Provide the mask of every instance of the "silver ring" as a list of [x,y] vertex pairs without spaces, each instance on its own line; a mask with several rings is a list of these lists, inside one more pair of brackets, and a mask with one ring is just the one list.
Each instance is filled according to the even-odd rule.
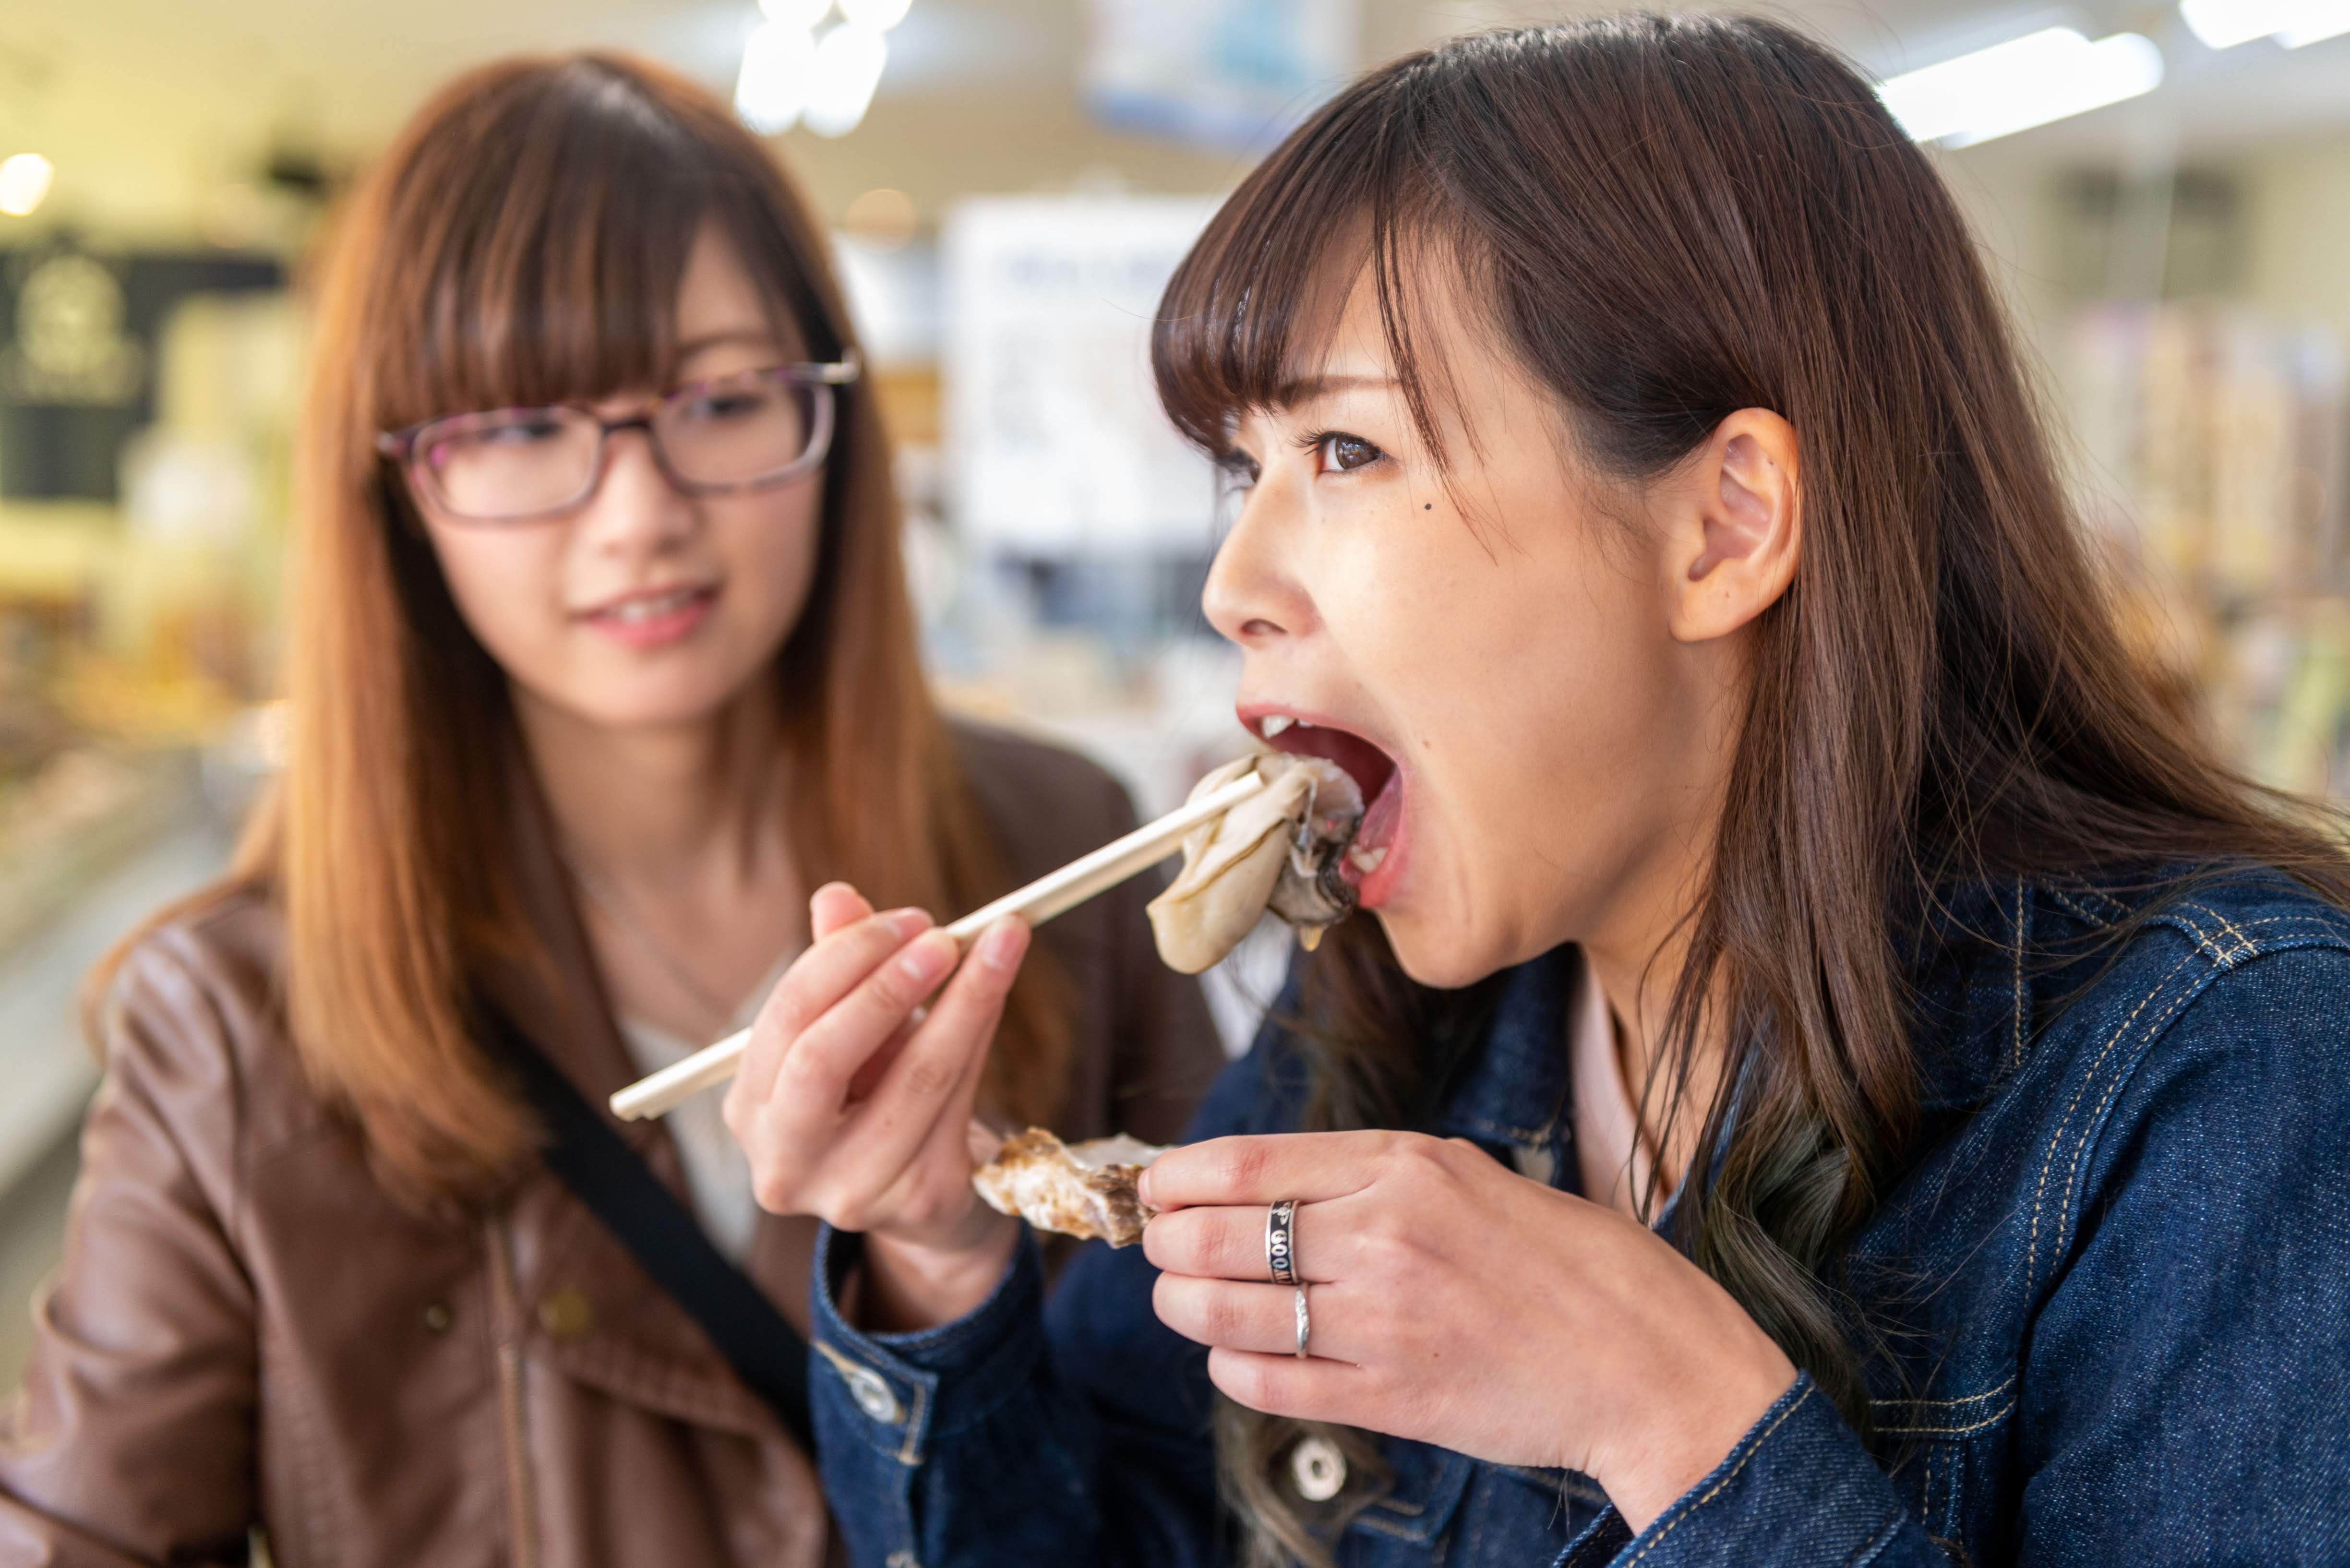
[[1311,1329],[1306,1284],[1299,1283],[1295,1288],[1295,1355],[1299,1358],[1307,1358]]
[[1278,1285],[1295,1286],[1300,1282],[1295,1269],[1294,1226],[1296,1199],[1282,1199],[1270,1204],[1267,1214],[1265,1238],[1266,1259],[1270,1281]]

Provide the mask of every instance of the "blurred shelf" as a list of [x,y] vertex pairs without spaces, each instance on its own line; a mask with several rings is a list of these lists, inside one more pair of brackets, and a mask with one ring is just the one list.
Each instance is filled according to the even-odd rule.
[[90,969],[116,941],[160,907],[217,877],[226,862],[226,841],[203,806],[192,762],[176,755],[130,763],[120,794],[88,819],[15,846],[0,863],[0,1075],[10,1090],[0,1101],[0,1193],[6,1193],[69,1137],[99,1081],[99,1067],[81,1032],[81,992]]
[[52,758],[36,775],[0,795],[0,962],[31,935],[50,927],[83,896],[88,887],[161,836],[192,801],[195,776],[192,763],[181,757],[125,758],[92,748],[69,750]]

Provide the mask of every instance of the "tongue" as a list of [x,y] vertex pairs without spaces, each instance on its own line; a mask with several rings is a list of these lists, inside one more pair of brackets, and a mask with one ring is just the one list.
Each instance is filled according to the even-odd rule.
[[1389,846],[1399,826],[1403,804],[1400,769],[1392,774],[1376,796],[1368,804],[1353,842],[1353,849],[1379,850]]

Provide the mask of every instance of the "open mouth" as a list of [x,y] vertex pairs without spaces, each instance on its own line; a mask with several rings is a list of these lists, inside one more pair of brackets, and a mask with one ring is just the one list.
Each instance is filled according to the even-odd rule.
[[580,617],[585,622],[630,646],[650,648],[682,638],[698,626],[719,596],[716,586],[683,586],[629,595],[598,607]]
[[714,589],[706,587],[682,586],[666,590],[633,595],[616,600],[589,612],[592,617],[610,619],[620,624],[634,625],[677,614],[714,597]]
[[1267,745],[1283,753],[1319,757],[1339,767],[1354,780],[1365,802],[1365,815],[1346,855],[1342,876],[1357,889],[1366,905],[1376,904],[1393,881],[1392,861],[1403,819],[1403,773],[1390,754],[1370,740],[1343,728],[1275,711],[1261,712],[1246,722]]

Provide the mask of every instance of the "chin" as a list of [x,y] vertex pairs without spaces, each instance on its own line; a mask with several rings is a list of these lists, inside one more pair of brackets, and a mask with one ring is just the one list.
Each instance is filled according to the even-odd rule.
[[1416,919],[1383,909],[1376,912],[1401,969],[1415,983],[1449,991],[1470,985],[1494,973],[1513,962],[1511,955],[1495,951],[1492,943],[1452,921]]
[[566,704],[577,716],[600,727],[616,730],[656,730],[705,723],[723,712],[742,690],[742,684],[713,680],[660,684],[653,688],[635,691],[605,689],[574,693]]

